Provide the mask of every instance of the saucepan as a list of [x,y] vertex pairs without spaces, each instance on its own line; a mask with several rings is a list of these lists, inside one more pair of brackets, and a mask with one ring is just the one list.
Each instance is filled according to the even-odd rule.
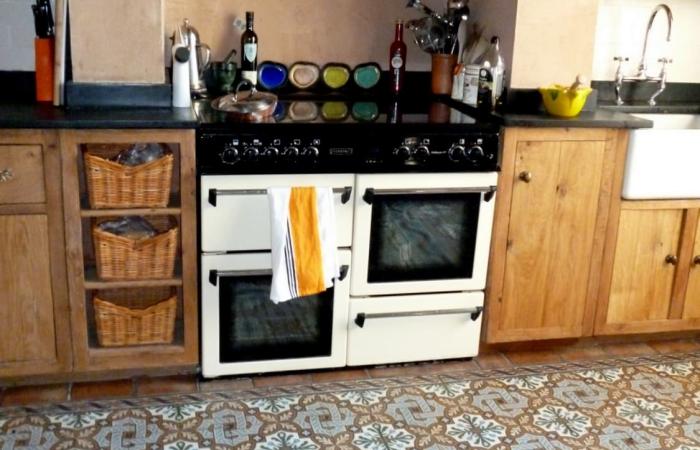
[[[251,82],[247,80],[242,80],[237,86],[234,93],[220,97],[212,101],[211,105],[214,110],[225,113],[229,119],[237,121],[252,122],[258,122],[268,120],[272,120],[271,117],[275,110],[278,100],[277,96],[271,93],[263,92],[259,92]],[[242,90],[245,87],[250,89],[246,91]]]

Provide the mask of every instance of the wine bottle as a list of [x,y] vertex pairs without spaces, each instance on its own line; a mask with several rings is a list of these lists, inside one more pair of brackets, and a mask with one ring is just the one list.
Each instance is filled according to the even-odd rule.
[[258,48],[258,37],[254,30],[254,12],[248,11],[246,14],[246,29],[241,38],[241,74],[242,78],[250,81],[253,85],[257,85],[257,70]]
[[406,62],[406,57],[407,49],[406,45],[403,41],[403,34],[404,26],[403,21],[400,20],[396,22],[395,29],[395,38],[390,47],[390,63],[391,85],[391,92],[396,95],[400,93],[404,83]]

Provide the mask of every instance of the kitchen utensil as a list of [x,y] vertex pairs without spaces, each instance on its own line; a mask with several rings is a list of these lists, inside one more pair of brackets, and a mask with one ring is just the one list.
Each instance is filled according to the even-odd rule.
[[260,64],[258,68],[258,82],[265,90],[275,90],[281,88],[286,84],[288,77],[288,70],[286,66],[280,63],[267,61]]
[[228,94],[232,91],[234,82],[237,74],[237,65],[234,61],[229,63],[223,62],[213,62],[205,69],[204,78],[208,92],[216,96]]
[[200,95],[204,96],[206,93],[206,88],[204,80],[204,71],[210,62],[211,52],[209,46],[201,42],[199,32],[193,27],[188,19],[184,19],[183,26],[185,41],[188,46],[191,55],[190,60],[190,84],[191,92],[196,95]]
[[37,37],[34,42],[35,46],[35,71],[36,93],[36,100],[40,102],[52,102],[54,93],[54,57],[55,43],[53,37],[45,37],[41,38]]
[[232,49],[223,60],[222,62],[225,64],[236,62],[235,61],[237,55],[237,53],[236,49]]
[[189,71],[190,64],[189,61],[191,57],[189,47],[185,41],[184,31],[181,25],[178,25],[173,38],[172,57],[172,86],[173,92],[172,105],[175,107],[191,107],[191,102]]
[[575,82],[571,87],[556,84],[538,89],[541,94],[546,111],[551,115],[559,117],[575,117],[579,115],[585,104],[588,96],[593,90],[588,87],[577,87]]
[[421,0],[409,0],[407,6],[408,7],[417,9],[435,20],[444,24],[448,24],[450,22],[446,18],[436,12],[422,3]]
[[322,69],[322,78],[325,85],[332,89],[339,89],[345,86],[349,81],[351,73],[350,69],[347,65],[338,63],[329,63]]
[[370,89],[374,87],[379,83],[381,75],[381,69],[379,65],[375,63],[364,63],[366,64],[361,64],[355,67],[353,71],[353,78],[356,85],[363,89]]
[[318,80],[320,76],[320,68],[315,64],[307,62],[297,62],[290,67],[289,74],[289,80],[292,85],[299,89],[307,89],[314,85]]
[[[277,96],[271,93],[259,92],[249,80],[243,80],[237,86],[234,93],[220,97],[212,101],[211,105],[213,109],[227,113],[229,118],[237,121],[252,122],[262,121],[270,117],[275,110],[278,100]],[[250,87],[250,91],[242,91],[245,86]]]
[[430,17],[425,17],[420,19],[409,21],[405,25],[413,31],[415,43],[424,51],[430,53],[441,53],[445,52],[445,45],[447,33],[446,25]]

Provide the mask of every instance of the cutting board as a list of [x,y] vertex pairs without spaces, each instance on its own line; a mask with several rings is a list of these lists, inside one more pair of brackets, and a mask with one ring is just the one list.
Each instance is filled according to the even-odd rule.
[[165,82],[164,53],[163,0],[70,0],[70,38],[73,82],[91,83],[158,84]]

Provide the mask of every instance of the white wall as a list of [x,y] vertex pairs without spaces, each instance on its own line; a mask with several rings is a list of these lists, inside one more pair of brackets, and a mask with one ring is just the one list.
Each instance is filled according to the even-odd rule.
[[[593,79],[600,80],[613,80],[617,65],[613,60],[614,56],[627,56],[631,59],[626,67],[626,73],[632,75],[640,62],[646,25],[652,10],[662,0],[601,0],[599,11],[595,45]],[[670,47],[665,44],[666,18],[664,12],[659,12],[653,27],[649,40],[648,58],[650,71],[659,71],[658,58],[670,55],[674,61],[668,68],[668,81],[700,83],[700,66],[698,59],[700,52],[700,0],[664,0],[672,9],[674,20]]]
[[35,35],[31,7],[33,0],[0,0],[0,71],[34,71],[34,39]]

